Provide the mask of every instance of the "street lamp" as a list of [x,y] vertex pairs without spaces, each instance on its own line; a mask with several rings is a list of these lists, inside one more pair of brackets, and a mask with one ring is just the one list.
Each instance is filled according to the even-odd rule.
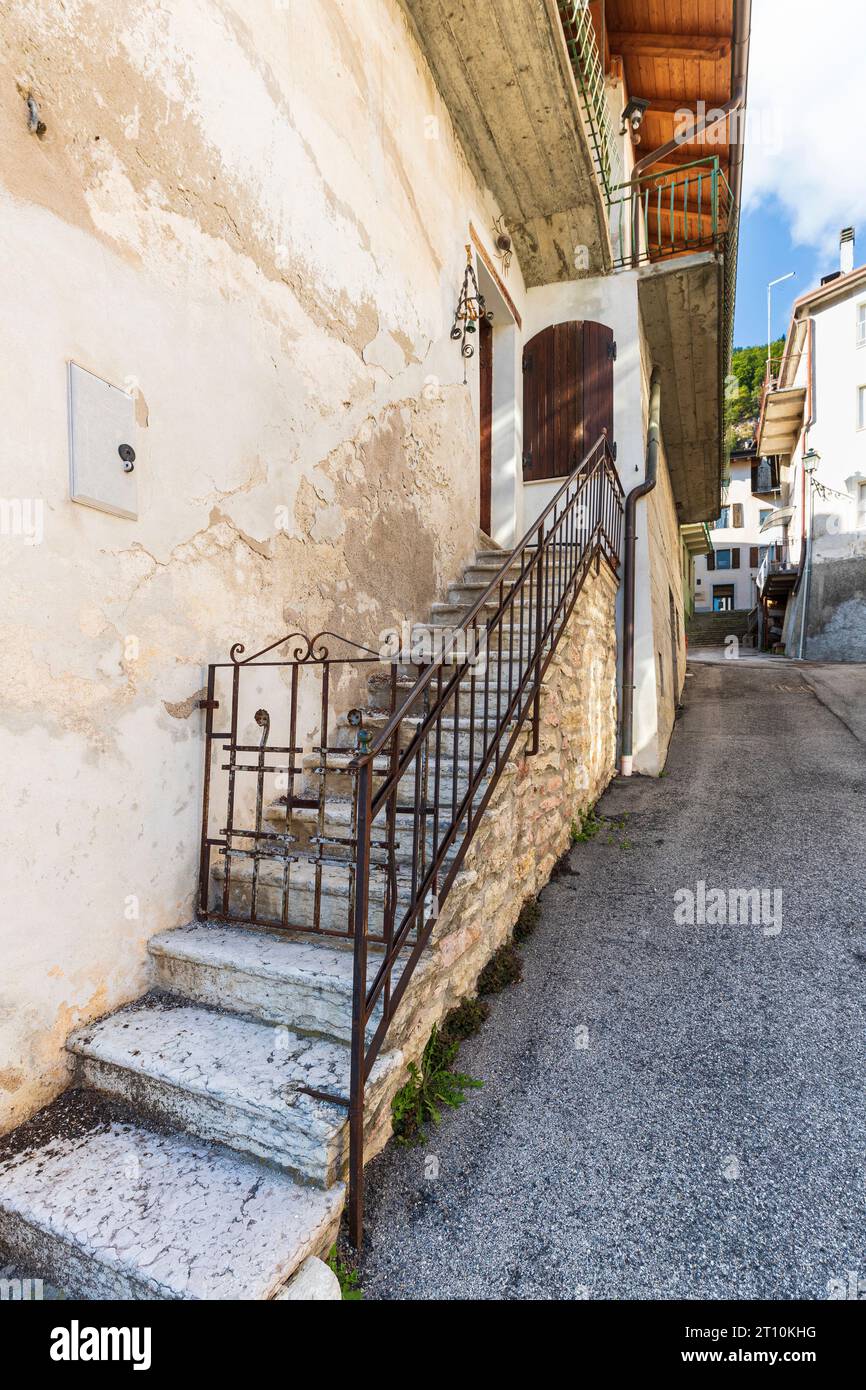
[[803,456],[802,462],[804,470],[811,475],[816,471],[821,460],[821,456],[814,448],[810,447]]
[[772,289],[776,286],[796,276],[796,272],[790,272],[768,283],[767,298],[767,349],[768,379],[770,374],[769,369],[771,358],[772,332],[771,301]]

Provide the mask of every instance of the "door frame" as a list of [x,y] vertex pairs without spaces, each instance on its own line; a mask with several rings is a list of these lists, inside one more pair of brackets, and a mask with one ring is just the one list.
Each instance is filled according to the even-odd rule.
[[492,514],[493,391],[494,379],[494,334],[491,322],[483,317],[479,322],[479,428],[480,448],[479,527],[489,537],[492,527]]

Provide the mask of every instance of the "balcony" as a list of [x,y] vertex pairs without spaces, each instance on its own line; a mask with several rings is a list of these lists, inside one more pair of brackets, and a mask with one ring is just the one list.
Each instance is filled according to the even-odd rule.
[[662,395],[662,427],[680,525],[698,521],[717,513],[722,479],[723,411],[721,363],[728,363],[733,329],[738,217],[737,207],[718,157],[710,157],[659,172],[652,171],[614,191],[609,210],[615,270],[636,275],[641,314],[653,360],[663,369],[665,386]]
[[712,252],[724,261],[723,341],[729,351],[732,339],[737,250],[738,209],[717,155],[659,173],[652,171],[614,189],[608,206],[615,270],[658,264],[703,252]]
[[807,387],[792,385],[799,362],[786,359],[770,359],[767,364],[757,436],[758,451],[763,456],[791,456],[803,427]]
[[796,581],[798,570],[798,562],[793,559],[791,543],[787,540],[769,547],[759,568],[756,578],[757,591],[761,598],[778,598],[787,597]]

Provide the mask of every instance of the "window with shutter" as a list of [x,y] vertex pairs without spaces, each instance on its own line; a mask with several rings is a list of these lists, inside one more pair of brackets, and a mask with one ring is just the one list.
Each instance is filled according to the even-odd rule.
[[706,556],[707,570],[710,571],[715,571],[715,556],[713,552],[711,552]]
[[759,547],[755,546],[750,547],[750,568],[756,568],[760,565],[759,551]]
[[731,550],[731,568],[740,568],[740,547],[733,547]]
[[525,482],[567,476],[588,452],[605,429],[613,443],[613,374],[614,346],[612,329],[592,321],[570,321],[545,328],[525,345],[523,357],[523,475]]

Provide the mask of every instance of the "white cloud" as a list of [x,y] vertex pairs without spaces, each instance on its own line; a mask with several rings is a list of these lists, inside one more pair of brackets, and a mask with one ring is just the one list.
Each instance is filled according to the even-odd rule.
[[826,253],[832,249],[843,226],[859,225],[860,263],[866,242],[866,161],[863,154],[864,63],[866,59],[866,4],[859,0],[753,0],[752,33],[744,179],[744,202],[746,209],[775,196],[790,219],[793,241]]

